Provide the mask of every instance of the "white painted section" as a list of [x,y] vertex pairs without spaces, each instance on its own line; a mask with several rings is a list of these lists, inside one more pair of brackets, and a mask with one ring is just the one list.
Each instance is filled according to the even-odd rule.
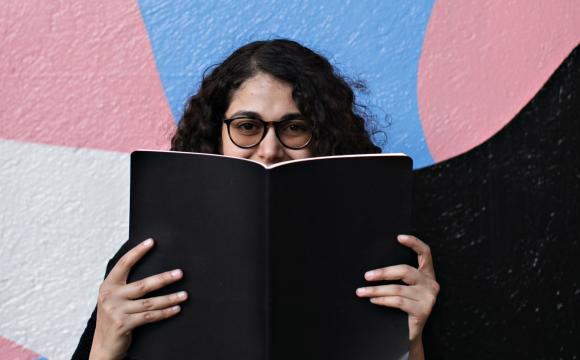
[[104,274],[106,262],[128,237],[129,195],[129,154],[86,149],[68,148],[0,140],[0,335],[16,342],[51,359],[69,359],[74,349],[95,304],[99,285]]

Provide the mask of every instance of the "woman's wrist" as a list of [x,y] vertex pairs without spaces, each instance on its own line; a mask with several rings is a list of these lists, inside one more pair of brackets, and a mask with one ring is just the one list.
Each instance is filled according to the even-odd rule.
[[103,352],[93,349],[91,349],[91,354],[90,352],[89,360],[117,360],[123,358],[121,357],[116,357],[106,353],[107,352]]
[[409,342],[409,360],[424,360],[425,358],[423,345],[422,338],[423,337],[419,336]]
[[111,360],[114,358],[110,356],[99,351],[94,348],[92,348],[90,353],[89,360]]
[[115,360],[122,359],[122,356],[116,356],[116,354],[112,354],[111,352],[106,350],[104,347],[100,346],[98,341],[95,339],[93,342],[90,353],[89,360]]

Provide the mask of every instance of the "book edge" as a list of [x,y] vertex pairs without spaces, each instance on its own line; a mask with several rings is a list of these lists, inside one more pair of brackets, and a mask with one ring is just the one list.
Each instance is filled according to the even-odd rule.
[[406,157],[412,160],[410,156],[404,153],[382,153],[360,154],[336,155],[304,158],[302,159],[296,159],[280,162],[267,166],[258,161],[249,159],[218,154],[205,153],[162,150],[138,149],[131,152],[132,155],[137,152],[150,152],[171,153],[192,154],[216,157],[227,158],[244,161],[256,164],[267,170],[274,169],[274,168],[295,163],[307,161],[312,161],[329,159],[352,158],[381,157]]

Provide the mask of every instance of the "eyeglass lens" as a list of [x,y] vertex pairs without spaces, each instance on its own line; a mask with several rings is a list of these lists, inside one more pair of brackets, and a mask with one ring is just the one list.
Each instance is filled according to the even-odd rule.
[[[292,119],[274,123],[277,136],[284,146],[297,149],[306,146],[312,137],[312,128],[311,123],[303,119]],[[262,139],[267,128],[262,121],[250,118],[236,118],[231,121],[229,128],[229,134],[233,143],[241,147],[251,147],[257,145]]]

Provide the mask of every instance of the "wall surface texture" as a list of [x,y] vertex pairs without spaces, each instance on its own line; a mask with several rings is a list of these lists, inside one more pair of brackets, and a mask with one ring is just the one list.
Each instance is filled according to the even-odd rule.
[[[514,308],[513,323],[533,335],[547,330],[570,337],[578,328],[546,328],[533,315],[541,312],[545,303],[554,303],[549,316],[576,315],[580,296],[577,283],[565,283],[566,261],[557,267],[548,260],[559,253],[556,243],[569,245],[570,254],[578,253],[577,233],[567,227],[577,213],[578,197],[563,200],[567,192],[578,193],[578,174],[569,167],[571,146],[578,143],[578,109],[568,102],[578,98],[578,55],[572,52],[580,43],[580,4],[575,0],[535,1],[518,0],[326,1],[198,1],[194,0],[56,1],[9,0],[0,2],[0,286],[0,359],[69,359],[94,305],[106,262],[128,236],[129,153],[137,148],[166,149],[187,97],[195,93],[204,71],[241,45],[253,40],[283,37],[294,39],[328,57],[343,75],[366,82],[369,91],[357,97],[377,119],[386,136],[375,138],[385,152],[404,152],[412,156],[417,170],[416,212],[432,220],[417,220],[416,231],[432,244],[441,270],[442,284],[463,290],[482,279],[497,287],[497,276],[506,277],[517,291],[510,300],[527,306]],[[427,347],[433,358],[466,358],[470,348],[452,345],[459,333],[466,344],[475,344],[478,330],[488,338],[500,330],[469,325],[487,321],[494,310],[466,306],[444,291],[432,322],[442,330],[428,329]],[[474,263],[477,254],[514,254],[515,248],[527,253],[531,260],[511,268],[505,259],[496,263],[503,272],[492,273],[455,267],[464,258]],[[557,350],[563,358],[580,357],[580,349],[559,343],[558,336],[551,336],[546,346],[530,346],[536,356],[549,358]],[[552,284],[553,297],[542,297],[533,291],[530,278],[538,278],[538,269],[543,270],[545,284]],[[498,187],[520,191],[518,207],[499,202],[511,193],[497,192]],[[497,230],[512,229],[513,249]],[[514,153],[492,167],[483,160]],[[445,322],[447,312],[459,307],[468,313],[450,314],[452,321]],[[500,222],[516,214],[516,227]],[[524,346],[524,338],[502,338]],[[489,325],[510,326],[492,319]],[[481,358],[502,356],[491,351]],[[536,202],[525,202],[542,193]],[[468,325],[472,332],[459,332]]]

